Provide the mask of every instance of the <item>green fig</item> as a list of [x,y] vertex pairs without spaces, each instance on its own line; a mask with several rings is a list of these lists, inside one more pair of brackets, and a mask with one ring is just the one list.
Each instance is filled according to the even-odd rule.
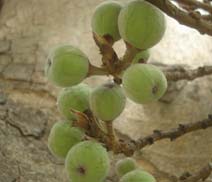
[[98,87],[91,92],[90,99],[89,98],[90,103],[90,107],[93,113],[100,119],[104,121],[111,121],[113,120],[121,114],[125,107],[126,99],[121,87],[118,84],[114,83],[107,83]]
[[110,165],[109,158],[106,149],[99,144],[99,143],[92,141],[84,141],[72,147],[68,154],[65,162],[65,166],[70,178],[72,182],[101,182],[105,179],[108,174]]
[[156,182],[156,180],[151,174],[140,169],[135,169],[137,170],[134,170],[124,175],[120,180],[120,182]]
[[131,1],[123,7],[119,15],[118,22],[119,31],[122,38],[127,42],[133,46],[139,49],[144,49],[144,50],[152,47],[159,42],[162,38],[165,32],[166,27],[166,23],[164,14],[156,7],[151,4],[150,3],[143,0],[134,0],[132,1]]
[[127,173],[134,170],[138,167],[135,160],[129,157],[122,159],[117,162],[116,165],[116,174],[120,177],[124,176]]
[[76,119],[75,115],[71,111],[71,109],[77,110],[78,111],[83,112],[89,109],[89,97],[91,90],[89,86],[87,84],[81,83],[81,84],[71,87],[63,88],[59,94],[58,96],[57,103],[59,110],[68,120]]
[[60,122],[56,122],[53,126],[50,132],[48,139],[48,147],[54,156],[55,156],[61,159],[65,159],[68,152],[73,146],[83,140],[84,134],[81,130],[75,127],[72,127],[70,123],[69,122],[61,121]]
[[89,61],[86,55],[79,49],[70,45],[66,45],[55,48],[48,57],[48,60],[45,71],[48,78],[51,82],[58,86],[63,87],[67,87],[75,85],[83,81],[87,76],[89,69]]
[[156,101],[162,97],[165,92],[167,88],[167,81],[165,76],[161,70],[155,66],[154,65],[146,64],[133,64],[124,72],[123,77],[123,87],[126,94],[130,99],[137,103],[142,104],[148,103],[151,102]]
[[93,32],[100,36],[108,36],[108,35],[114,40],[112,41],[116,41],[120,39],[120,36],[118,28],[118,16],[120,11],[122,7],[122,4],[118,2],[114,1],[107,1],[98,5],[96,8],[92,18],[92,24],[91,22]]
[[138,63],[146,63],[148,60],[150,56],[150,52],[147,48],[147,50],[142,51],[136,54],[132,62],[133,64]]

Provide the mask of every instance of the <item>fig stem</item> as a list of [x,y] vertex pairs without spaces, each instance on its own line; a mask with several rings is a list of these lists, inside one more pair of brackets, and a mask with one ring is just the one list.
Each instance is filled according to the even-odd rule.
[[88,76],[97,75],[109,75],[108,71],[104,68],[93,66],[95,65],[90,64],[89,67],[89,71]]
[[117,69],[117,72],[120,72],[124,70],[132,63],[133,59],[137,53],[141,51],[141,50],[136,48],[132,46],[126,42],[125,41],[126,46],[126,50],[121,62],[119,64],[117,67],[118,71]]
[[106,121],[105,124],[106,124],[108,139],[108,146],[112,151],[116,152],[118,147],[119,147],[119,145],[116,139],[116,137],[113,126],[113,121]]

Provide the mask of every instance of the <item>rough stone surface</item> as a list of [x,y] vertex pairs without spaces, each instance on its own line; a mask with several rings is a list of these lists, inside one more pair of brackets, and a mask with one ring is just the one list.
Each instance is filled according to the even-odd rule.
[[10,47],[10,41],[4,40],[0,40],[0,53],[3,53],[9,51]]
[[21,80],[30,81],[34,68],[34,66],[33,65],[17,64],[13,63],[15,64],[11,64],[7,67],[6,68],[3,73],[3,77],[7,79],[14,79]]
[[[10,182],[14,181],[25,182],[45,182],[68,181],[64,170],[64,166],[54,159],[47,149],[46,141],[51,125],[57,120],[59,115],[56,110],[55,103],[55,97],[59,89],[47,83],[42,73],[48,52],[53,47],[61,43],[70,43],[78,47],[87,54],[93,64],[101,65],[99,52],[92,38],[90,23],[92,13],[95,7],[102,0],[26,0],[6,0],[0,15],[0,140],[0,182]],[[167,94],[161,101],[150,105],[139,106],[129,101],[124,112],[115,123],[116,128],[135,139],[151,133],[153,129],[168,129],[176,126],[180,123],[185,123],[202,119],[212,112],[212,77],[208,76],[190,82],[182,81],[170,84]],[[172,143],[168,141],[161,141],[141,151],[138,160],[142,166],[156,175],[160,181],[170,181],[167,173],[178,175],[185,171],[194,172],[211,160],[212,146],[212,129],[200,131],[185,136]],[[178,24],[175,20],[168,18],[168,26],[164,39],[151,50],[151,62],[158,62],[168,64],[186,64],[193,67],[211,64],[212,43],[210,37],[201,35],[196,31]],[[94,87],[109,78],[92,77],[85,81]],[[123,54],[125,47],[121,40],[114,47],[121,57]]]
[[5,54],[6,55],[0,55],[0,73],[2,73],[7,66],[12,62],[12,60],[10,56]]

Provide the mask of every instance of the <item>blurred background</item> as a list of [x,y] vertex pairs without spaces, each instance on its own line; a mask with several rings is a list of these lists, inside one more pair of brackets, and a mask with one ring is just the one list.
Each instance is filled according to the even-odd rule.
[[[90,23],[95,6],[103,1],[96,0],[5,0],[0,15],[0,162],[0,182],[63,182],[67,181],[63,166],[49,153],[46,143],[50,128],[54,122],[61,118],[56,107],[56,96],[59,89],[48,83],[43,73],[47,55],[50,49],[58,44],[69,43],[78,47],[87,54],[92,63],[97,65],[101,65],[99,52],[92,38],[92,33]],[[124,112],[115,122],[115,127],[123,133],[135,139],[149,134],[155,129],[168,129],[176,126],[180,123],[186,123],[206,118],[208,114],[212,114],[212,76],[206,76],[190,82],[186,81],[179,81],[171,84],[171,88],[160,102],[143,106],[137,105],[129,101]],[[179,175],[186,171],[194,172],[211,160],[212,154],[212,130],[208,129],[204,131],[198,131],[180,138],[174,142],[164,141],[158,142],[152,146],[146,148],[140,152],[140,163],[159,175],[164,176],[164,180],[171,174]],[[171,65],[175,64],[193,68],[205,65],[212,65],[212,37],[200,35],[197,31],[181,25],[174,20],[167,17],[167,31],[162,41],[152,49],[150,62],[157,62]],[[85,81],[94,87],[109,78],[103,77],[92,77]],[[121,40],[114,46],[120,56],[124,54],[125,46]]]

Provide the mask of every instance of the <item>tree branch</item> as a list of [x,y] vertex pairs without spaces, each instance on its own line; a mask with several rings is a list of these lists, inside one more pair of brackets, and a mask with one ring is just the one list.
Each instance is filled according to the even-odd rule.
[[212,13],[212,6],[210,4],[194,0],[174,0],[178,2],[178,3],[182,3],[196,8],[196,9],[200,8],[204,10],[210,12],[208,13]]
[[211,22],[204,19],[200,14],[196,14],[193,12],[187,12],[180,9],[168,0],[145,0],[152,4],[156,6],[164,12],[169,16],[175,19],[181,24],[188,26],[197,30],[202,34],[205,34],[212,35],[212,24]]
[[209,163],[199,171],[195,174],[191,176],[185,178],[181,178],[180,177],[179,182],[196,182],[200,180],[204,181],[209,177],[212,172],[212,164],[211,162]]
[[100,52],[102,56],[102,60],[103,66],[107,68],[108,72],[112,75],[115,73],[115,63],[119,62],[118,56],[117,55],[112,46],[113,46],[113,42],[114,43],[111,37],[110,36],[106,36],[102,37],[94,33],[93,32],[93,37],[96,44],[99,48]]
[[153,134],[147,136],[143,138],[141,138],[135,141],[134,140],[126,141],[127,142],[121,141],[119,153],[123,153],[128,156],[134,155],[133,154],[134,152],[143,148],[148,145],[150,145],[154,144],[154,142],[164,139],[170,139],[170,141],[173,141],[178,138],[188,133],[202,129],[206,129],[207,128],[212,127],[212,115],[209,115],[208,118],[201,121],[196,122],[187,124],[181,124],[176,128],[166,131],[154,130]]
[[212,74],[212,66],[205,66],[195,69],[186,69],[182,67],[165,67],[163,70],[165,74],[168,81],[172,81],[187,80],[193,80],[199,77],[207,76]]

